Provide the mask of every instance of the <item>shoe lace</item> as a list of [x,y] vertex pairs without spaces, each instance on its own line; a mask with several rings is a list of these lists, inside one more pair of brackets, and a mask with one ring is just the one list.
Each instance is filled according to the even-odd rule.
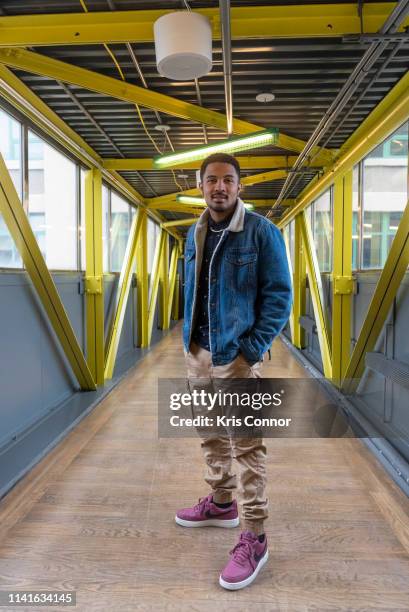
[[210,509],[210,506],[211,500],[208,495],[207,497],[199,498],[198,502],[199,503],[194,506],[195,513],[201,513]]
[[230,552],[234,560],[241,565],[243,565],[251,558],[252,554],[252,545],[253,539],[250,534],[245,533],[240,535],[240,539],[239,541]]

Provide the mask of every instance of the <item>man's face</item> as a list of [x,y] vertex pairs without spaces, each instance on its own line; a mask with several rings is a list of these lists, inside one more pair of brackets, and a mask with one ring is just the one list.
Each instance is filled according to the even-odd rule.
[[209,164],[206,168],[200,187],[207,205],[212,210],[219,213],[227,213],[233,210],[242,187],[235,169],[230,163],[214,162]]

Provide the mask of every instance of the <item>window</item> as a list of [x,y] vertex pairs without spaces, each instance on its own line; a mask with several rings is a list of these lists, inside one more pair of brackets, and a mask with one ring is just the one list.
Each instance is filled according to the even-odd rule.
[[355,270],[359,267],[359,240],[360,236],[359,209],[359,164],[353,167],[352,188],[352,269]]
[[320,272],[330,272],[332,269],[332,242],[333,238],[332,215],[332,198],[331,196],[332,190],[329,189],[320,197],[314,202],[313,211],[313,232]]
[[290,254],[292,269],[294,272],[295,252],[295,222],[294,220],[289,223],[288,230],[288,234],[289,246]]
[[127,202],[113,191],[111,193],[111,214],[110,237],[111,249],[110,247],[111,263],[111,271],[116,272],[120,271],[123,263],[129,234],[130,228],[130,208]]
[[42,249],[47,265],[50,269],[73,270],[77,269],[77,239],[78,235],[77,222],[77,204],[76,165],[33,133],[29,131],[28,138],[29,199],[28,214],[33,230],[41,237]]
[[109,230],[110,226],[109,211],[109,189],[104,185],[102,185],[102,228],[103,236],[102,234],[103,246],[103,272],[109,272]]
[[[21,158],[22,144],[22,133],[21,124],[0,109],[0,152],[4,158],[5,164],[10,173],[14,186],[21,201],[22,198],[22,162]],[[17,268],[22,268],[22,261],[18,251],[1,214],[0,215],[0,267]]]
[[148,247],[148,274],[152,274],[153,263],[154,257],[157,241],[159,239],[160,229],[158,225],[148,217],[147,239]]
[[367,156],[362,162],[363,182],[362,207],[362,269],[383,268],[408,198],[408,155],[407,151],[408,133],[408,123],[406,123]]

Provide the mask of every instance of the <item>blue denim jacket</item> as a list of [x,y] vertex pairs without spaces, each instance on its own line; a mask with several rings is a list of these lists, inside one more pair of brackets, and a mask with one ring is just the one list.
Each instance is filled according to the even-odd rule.
[[[287,322],[290,313],[292,298],[291,282],[284,242],[279,229],[266,218],[245,209],[243,202],[239,198],[229,226],[223,231],[220,241],[211,258],[209,274],[209,334],[213,365],[223,365],[231,362],[240,351],[249,362],[259,361]],[[192,317],[196,310],[197,287],[201,267],[209,213],[207,208],[196,223],[188,232],[185,248],[185,293],[183,339],[185,351],[189,351],[193,327]]]

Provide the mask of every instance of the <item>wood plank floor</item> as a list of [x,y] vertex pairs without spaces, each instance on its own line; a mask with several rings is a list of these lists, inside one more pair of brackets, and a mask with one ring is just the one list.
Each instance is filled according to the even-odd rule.
[[[277,439],[268,441],[268,475],[270,560],[253,586],[238,592],[226,592],[218,586],[218,576],[239,531],[218,529],[186,530],[173,523],[176,508],[193,503],[208,490],[202,481],[203,463],[197,439],[169,440],[156,438],[156,378],[185,376],[179,324],[78,427],[19,483],[0,504],[0,590],[77,590],[77,610],[170,610],[304,611],[409,610],[409,502],[358,439]],[[266,363],[265,376],[303,377],[305,372],[279,340],[273,346],[273,360]]]

